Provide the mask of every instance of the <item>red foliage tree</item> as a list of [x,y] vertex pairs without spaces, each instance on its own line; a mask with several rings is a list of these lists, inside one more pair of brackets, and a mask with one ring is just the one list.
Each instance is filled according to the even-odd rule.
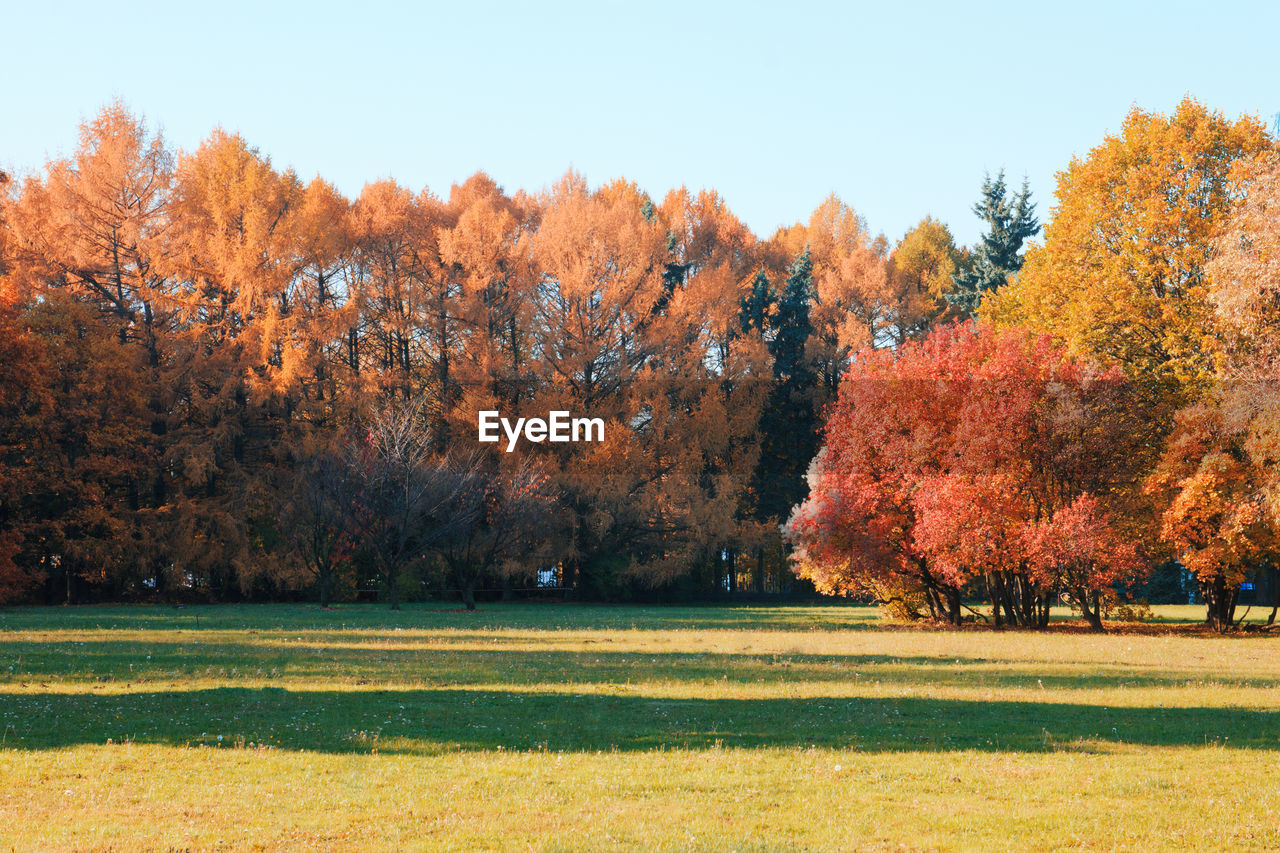
[[1084,493],[1067,506],[1059,509],[1050,517],[1027,526],[1022,534],[1030,574],[1041,586],[1065,590],[1071,596],[1092,628],[1102,630],[1102,590],[1137,579],[1143,572],[1145,564],[1137,544],[1123,536],[1096,498]]
[[[1136,561],[1119,558],[1118,536],[1098,503],[1106,495],[1107,511],[1138,519],[1132,486],[1145,456],[1133,445],[1131,419],[1139,414],[1119,371],[1100,371],[1071,357],[1048,340],[1016,329],[996,330],[965,324],[942,327],[920,343],[909,343],[894,352],[864,352],[853,362],[828,417],[825,449],[812,466],[810,498],[794,512],[786,530],[797,551],[798,570],[825,591],[869,593],[883,600],[886,591],[908,601],[913,591],[933,616],[959,622],[961,591],[972,584],[984,584],[997,623],[1044,627],[1056,593],[1064,588],[1080,601],[1099,602],[1112,582],[1137,575]],[[1087,570],[1032,547],[1035,542],[1069,541],[1085,510],[1097,538]]]

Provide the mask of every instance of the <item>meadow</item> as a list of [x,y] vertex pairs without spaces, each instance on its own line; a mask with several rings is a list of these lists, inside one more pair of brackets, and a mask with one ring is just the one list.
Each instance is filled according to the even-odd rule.
[[490,604],[471,614],[440,605],[412,605],[399,612],[371,606],[80,607],[0,610],[0,850],[248,849],[403,850],[1151,849],[1155,848],[1274,849],[1280,845],[1280,639],[1259,632],[1216,638],[1198,628],[1202,608],[1156,608],[1163,625],[1095,635],[1061,624],[1046,632],[921,629],[884,622],[873,608],[849,606],[674,607]]

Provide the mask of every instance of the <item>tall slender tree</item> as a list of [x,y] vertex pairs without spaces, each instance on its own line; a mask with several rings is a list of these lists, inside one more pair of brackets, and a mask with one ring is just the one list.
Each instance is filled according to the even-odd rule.
[[771,322],[772,330],[767,346],[772,357],[775,382],[760,420],[761,454],[756,473],[757,515],[763,519],[784,520],[792,506],[802,500],[806,491],[804,473],[818,446],[815,394],[818,378],[807,356],[806,349],[813,331],[810,313],[813,298],[812,259],[807,247],[797,255],[788,269],[786,282],[779,295]]
[[969,264],[954,276],[955,290],[946,297],[953,307],[964,316],[972,315],[985,295],[1002,287],[1022,266],[1022,251],[1025,241],[1039,232],[1040,224],[1035,214],[1035,205],[1031,202],[1028,182],[1024,179],[1021,190],[1011,196],[1008,191],[1002,169],[993,180],[989,174],[984,177],[980,200],[972,210],[988,227],[973,252]]

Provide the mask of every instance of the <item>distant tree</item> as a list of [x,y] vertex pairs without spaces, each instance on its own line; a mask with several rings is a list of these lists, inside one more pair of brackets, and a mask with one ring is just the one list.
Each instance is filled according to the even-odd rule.
[[1150,604],[1187,604],[1192,601],[1195,588],[1194,577],[1189,577],[1184,567],[1174,559],[1164,559],[1154,566],[1147,579],[1136,591],[1139,598]]
[[29,513],[29,496],[41,486],[36,460],[40,432],[55,417],[54,398],[46,378],[49,371],[45,347],[27,328],[19,306],[7,297],[0,278],[0,604],[21,599],[45,578],[47,572],[38,559],[32,560],[24,551],[24,531],[33,521]]
[[486,578],[495,575],[533,574],[536,557],[547,554],[552,538],[547,535],[555,510],[555,499],[542,465],[527,456],[514,462],[504,459],[497,463],[477,454],[453,455],[443,462],[448,474],[457,484],[457,499],[450,510],[461,516],[464,522],[454,525],[449,535],[440,538],[434,548],[444,564],[448,580],[455,585],[466,608],[476,609],[476,587]]
[[759,269],[752,278],[748,291],[740,299],[739,327],[745,332],[755,331],[762,335],[770,320],[770,315],[774,302],[774,298],[768,276],[764,269]]
[[1247,115],[1233,121],[1187,97],[1169,116],[1133,108],[1119,131],[1059,173],[1054,220],[1048,225],[1043,244],[1032,248],[1016,281],[983,303],[981,314],[986,319],[1048,333],[1074,351],[1104,364],[1119,364],[1134,381],[1161,388],[1160,393],[1181,405],[1210,378],[1220,341],[1208,294],[1207,264],[1232,202],[1232,166],[1266,149],[1271,144],[1260,121]]
[[358,364],[352,364],[348,347],[353,327],[358,325],[361,300],[355,283],[349,201],[327,182],[317,176],[293,199],[281,241],[288,248],[287,279],[276,298],[268,341],[268,359],[263,372],[269,379],[271,389],[287,399],[302,419],[332,425],[349,424],[364,401],[357,392]]
[[[810,299],[808,318],[811,328],[804,355],[821,383],[815,402],[819,407],[833,395],[852,353],[868,345],[881,346],[892,343],[893,297],[888,283],[887,242],[882,235],[873,237],[863,217],[833,193],[813,211],[807,223],[782,230],[770,241],[791,265],[801,253],[809,259]],[[789,267],[779,271],[789,276],[792,271]]]
[[166,560],[196,585],[217,594],[247,593],[257,581],[273,582],[274,562],[262,558],[254,530],[269,527],[276,511],[270,489],[276,447],[290,445],[296,424],[282,414],[282,397],[297,390],[307,345],[291,332],[295,320],[305,315],[292,309],[289,296],[295,269],[292,218],[304,192],[294,173],[276,171],[269,159],[238,135],[215,131],[195,150],[179,156],[169,208],[172,220],[161,241],[165,249],[154,265],[170,281],[173,325],[164,337],[158,407],[164,411],[170,506],[166,515]]
[[[620,440],[631,425],[649,425],[628,399],[628,392],[639,384],[647,365],[677,336],[658,306],[663,302],[667,231],[656,215],[647,220],[641,210],[643,198],[633,187],[620,182],[592,193],[580,175],[569,173],[554,188],[545,204],[539,229],[527,240],[537,278],[534,347],[541,357],[537,370],[543,377],[540,410],[561,409],[603,418],[616,429],[605,431]],[[645,483],[625,449],[641,454],[637,442],[624,446],[582,445],[577,453],[558,456],[554,478],[573,523],[569,526],[563,581],[571,597],[588,590],[597,595],[617,582],[618,566],[625,567],[632,558],[623,544],[626,509],[644,502],[639,492],[661,489],[658,483]]]
[[646,476],[675,483],[664,469],[673,463],[686,482],[670,492],[648,516],[673,532],[659,555],[657,547],[646,562],[662,573],[645,571],[647,576],[669,579],[672,590],[719,588],[720,578],[736,584],[738,555],[760,542],[761,527],[754,521],[750,480],[759,455],[758,420],[771,377],[765,336],[772,310],[773,288],[754,237],[714,191],[703,190],[694,195],[683,188],[667,193],[659,213],[669,233],[672,257],[685,271],[685,282],[674,294],[667,312],[677,331],[655,363],[670,394],[643,394],[647,406],[664,413],[665,423],[651,433],[672,444],[665,449],[658,445]]
[[945,224],[931,217],[927,217],[905,234],[889,256],[889,307],[886,331],[891,343],[900,345],[910,338],[922,335],[947,316],[949,305],[947,298],[954,287],[960,256],[951,233]]
[[813,298],[812,263],[810,253],[807,247],[798,254],[788,269],[785,284],[778,298],[773,322],[774,334],[769,342],[769,349],[774,361],[774,373],[781,380],[792,380],[796,387],[802,387],[812,381],[813,373],[805,357],[806,346],[813,331],[810,313],[811,302]]
[[[28,355],[7,366],[10,377],[26,376],[37,384],[3,390],[14,393],[13,409],[4,414],[0,448],[10,443],[13,491],[5,501],[9,523],[0,522],[24,540],[19,558],[30,574],[47,576],[46,599],[75,603],[94,585],[110,594],[119,594],[138,580],[138,570],[154,552],[145,531],[153,527],[155,517],[141,506],[139,487],[151,465],[151,440],[141,389],[132,381],[139,369],[140,350],[120,345],[116,323],[58,289],[19,312],[6,334],[19,331],[13,345]],[[40,415],[32,407],[38,400],[50,407]]]
[[348,455],[349,449],[339,446],[325,448],[303,460],[294,474],[292,486],[286,493],[279,520],[281,533],[297,562],[314,582],[321,608],[328,606],[344,565],[353,555],[357,534],[355,509],[360,496],[359,485],[355,477],[358,470]]
[[1262,401],[1229,385],[1180,410],[1161,460],[1147,482],[1147,490],[1156,497],[1161,509],[1160,538],[1170,549],[1170,555],[1194,575],[1207,611],[1207,623],[1220,633],[1234,626],[1239,589],[1251,570],[1275,558],[1278,552],[1277,530],[1266,487],[1275,463],[1264,448],[1255,444],[1258,428],[1270,419],[1259,417]]
[[803,498],[806,488],[804,473],[818,445],[815,393],[817,377],[805,353],[813,331],[809,310],[813,297],[812,262],[807,248],[797,255],[787,271],[787,278],[775,304],[768,347],[773,359],[774,384],[760,419],[761,452],[756,474],[757,514],[761,519],[784,519],[793,505]]
[[472,432],[479,410],[515,411],[532,392],[531,372],[535,362],[533,296],[537,283],[520,237],[529,227],[530,208],[505,195],[492,179],[480,172],[451,190],[448,208],[450,227],[441,228],[439,243],[444,275],[459,282],[452,329],[456,336],[455,353],[434,371],[437,382],[450,375],[451,429],[462,435]]
[[1022,249],[1025,241],[1039,232],[1040,228],[1026,180],[1019,193],[1009,196],[1003,170],[993,179],[988,175],[984,178],[980,200],[972,209],[988,226],[965,268],[954,275],[954,291],[945,297],[962,316],[972,315],[985,295],[1002,287],[1022,266]]
[[[425,191],[417,195],[389,179],[366,184],[350,209],[356,286],[363,296],[364,314],[359,330],[364,339],[356,341],[364,353],[360,365],[367,368],[381,390],[405,399],[434,395],[423,402],[429,422],[438,425],[442,414],[439,377],[449,375],[449,360],[457,341],[457,326],[452,322],[454,302],[446,298],[443,317],[428,318],[432,302],[431,283],[442,273],[435,249],[435,233],[443,214],[439,200]],[[439,349],[442,334],[446,347]]]
[[365,437],[350,450],[357,487],[354,522],[362,544],[388,594],[391,610],[399,609],[399,582],[407,571],[424,566],[436,547],[474,523],[482,506],[464,499],[471,479],[432,454],[432,443],[421,400],[390,404],[374,414]]
[[156,272],[154,263],[168,220],[168,191],[172,185],[174,163],[161,135],[150,131],[143,120],[132,115],[116,101],[81,126],[75,153],[68,159],[51,161],[42,179],[25,180],[5,218],[10,232],[10,258],[13,285],[36,294],[49,287],[64,288],[113,319],[122,342],[138,342],[146,348],[153,367],[160,358],[158,347],[167,319],[167,280]]
[[1051,515],[1032,525],[1023,533],[1030,572],[1043,587],[1067,592],[1093,631],[1103,631],[1102,610],[1107,593],[1118,586],[1125,586],[1146,575],[1148,567],[1137,544],[1113,524],[1109,514],[1093,496],[1082,493],[1071,503],[1059,508]]
[[920,342],[910,341],[896,351],[864,351],[852,364],[825,426],[825,444],[810,473],[810,494],[787,521],[787,536],[796,547],[796,569],[825,591],[917,597],[934,617],[960,622],[962,591],[985,587],[995,622],[1043,628],[1058,591],[1067,591],[1078,600],[1090,622],[1115,581],[1136,577],[1142,565],[1119,548],[1143,518],[1132,504],[1132,484],[1142,457],[1135,451],[1131,421],[1140,416],[1118,370],[1103,371],[1072,358],[1044,337],[965,324],[940,327]]

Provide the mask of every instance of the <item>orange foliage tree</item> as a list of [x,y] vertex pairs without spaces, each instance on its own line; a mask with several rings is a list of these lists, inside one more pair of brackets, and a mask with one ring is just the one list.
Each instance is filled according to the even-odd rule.
[[1248,450],[1255,441],[1254,426],[1258,410],[1246,395],[1217,391],[1180,411],[1161,461],[1149,479],[1147,489],[1162,500],[1160,536],[1183,566],[1194,575],[1207,608],[1207,620],[1215,630],[1224,631],[1233,626],[1239,589],[1251,569],[1275,552],[1275,525],[1264,495],[1270,468]]

